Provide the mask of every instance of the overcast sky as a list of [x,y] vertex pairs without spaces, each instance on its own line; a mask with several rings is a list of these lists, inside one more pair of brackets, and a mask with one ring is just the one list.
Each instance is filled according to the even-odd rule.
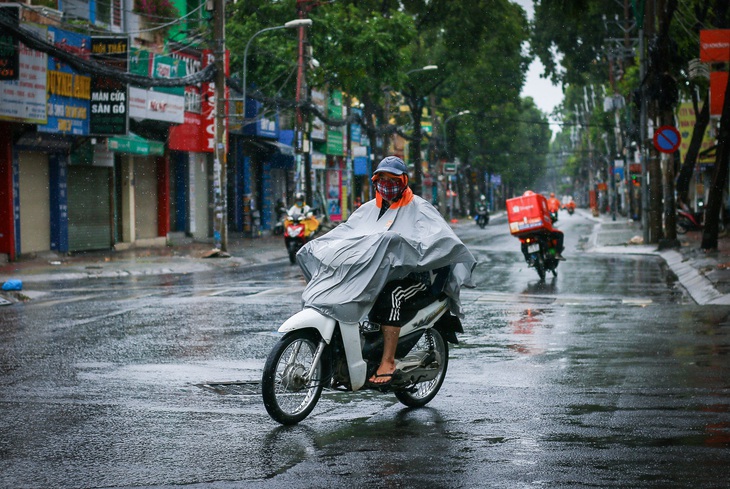
[[[540,61],[536,59],[531,64],[527,75],[525,87],[523,87],[522,96],[530,96],[534,99],[537,106],[547,114],[551,113],[555,106],[559,105],[563,100],[563,94],[561,88],[552,84],[548,79],[539,77],[544,71],[544,67]],[[511,0],[523,7],[527,14],[529,19],[532,20],[533,14],[533,0]]]

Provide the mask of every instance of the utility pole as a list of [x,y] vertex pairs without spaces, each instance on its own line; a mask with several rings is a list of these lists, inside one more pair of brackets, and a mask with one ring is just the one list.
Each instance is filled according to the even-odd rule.
[[[304,173],[303,177],[305,194],[307,202],[311,205],[313,201],[313,197],[311,177],[311,151],[309,139],[304,140],[305,127],[301,103],[306,85],[305,84],[304,56],[305,46],[305,26],[299,27],[298,40],[297,78],[296,85],[296,119],[295,144],[297,152],[297,157],[301,160],[303,158]],[[297,0],[298,19],[305,19],[310,8],[307,0]]]
[[225,97],[225,51],[225,0],[214,0],[214,64],[216,69],[215,82],[215,112],[214,139],[215,143],[214,154],[214,214],[213,218],[215,247],[223,252],[227,252],[228,244],[227,219],[227,160]]

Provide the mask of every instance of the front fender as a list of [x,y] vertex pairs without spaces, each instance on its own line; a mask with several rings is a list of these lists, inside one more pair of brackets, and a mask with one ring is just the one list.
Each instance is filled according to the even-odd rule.
[[305,308],[285,321],[277,330],[281,333],[287,333],[295,330],[312,328],[317,330],[326,343],[330,343],[336,324],[335,320],[324,315],[315,309]]

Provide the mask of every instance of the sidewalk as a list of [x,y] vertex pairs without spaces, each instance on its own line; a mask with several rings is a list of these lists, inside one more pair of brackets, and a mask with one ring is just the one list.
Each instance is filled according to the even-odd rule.
[[[247,266],[264,266],[273,261],[289,261],[281,236],[267,236],[256,238],[245,238],[241,236],[229,236],[228,258],[211,256],[212,243],[196,242],[186,239],[162,248],[134,248],[123,251],[103,251],[80,253],[69,256],[50,252],[0,265],[0,285],[11,279],[22,280],[23,290],[19,293],[0,291],[0,303],[5,299],[15,301],[31,296],[34,285],[54,283],[60,288],[64,280],[72,280],[170,274],[184,274],[229,269]],[[575,212],[598,223],[589,239],[585,250],[594,253],[627,254],[649,254],[661,256],[693,299],[699,304],[730,304],[730,236],[720,236],[718,250],[706,253],[700,250],[701,232],[691,232],[679,237],[680,249],[659,251],[656,245],[646,245],[642,243],[643,232],[639,224],[620,216],[614,222],[611,215],[592,216],[587,210],[579,209]]]
[[700,247],[702,236],[700,231],[691,232],[678,236],[681,248],[658,251],[658,246],[643,244],[643,231],[640,224],[620,216],[614,221],[611,215],[601,215],[595,218],[586,210],[581,210],[582,215],[598,222],[590,239],[588,249],[594,253],[651,254],[661,256],[694,301],[701,305],[719,304],[724,305],[730,304],[730,235],[721,235],[718,240],[718,249],[705,253]]
[[262,266],[276,260],[288,260],[288,256],[281,236],[265,236],[257,238],[244,238],[240,236],[229,236],[228,249],[229,257],[221,257],[211,253],[214,248],[213,243],[201,242],[185,239],[164,247],[132,248],[121,251],[108,250],[76,253],[70,256],[53,252],[41,253],[31,257],[25,257],[11,263],[0,264],[0,284],[10,279],[20,279],[24,284],[70,280],[168,274],[184,274],[247,266]]

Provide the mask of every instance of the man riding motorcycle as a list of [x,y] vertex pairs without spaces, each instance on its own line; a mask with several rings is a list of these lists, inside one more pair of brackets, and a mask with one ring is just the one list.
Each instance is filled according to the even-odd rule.
[[483,228],[488,224],[489,220],[489,213],[487,200],[485,195],[481,195],[480,200],[476,205],[476,221],[479,226]]
[[381,363],[376,372],[369,380],[370,386],[381,387],[392,382],[397,375],[394,358],[401,325],[410,320],[422,301],[431,299],[441,286],[450,300],[451,315],[462,316],[458,293],[462,285],[471,285],[471,272],[477,261],[432,205],[412,192],[408,186],[407,166],[399,157],[389,156],[380,161],[372,179],[376,189],[376,198],[362,205],[347,220],[325,235],[307,244],[297,255],[297,260],[309,283],[303,294],[304,304],[340,321],[357,322],[366,318],[380,325],[384,341]]
[[[556,252],[554,257],[558,260],[565,260],[565,258],[561,255],[564,248],[563,242],[564,238],[563,232],[553,227],[553,230],[546,233],[554,246]],[[556,198],[554,193],[550,192],[550,197],[547,201],[548,210],[551,214],[551,218],[554,213],[553,222],[557,221],[557,213],[560,207],[560,201]],[[533,194],[533,192],[528,190],[523,194],[526,195]]]
[[298,191],[295,195],[295,202],[288,211],[289,216],[295,219],[302,215],[306,215],[311,210],[309,206],[305,203],[304,194]]
[[306,204],[303,193],[299,192],[295,194],[295,203],[291,206],[287,212],[288,217],[284,224],[285,228],[293,222],[303,221],[305,228],[305,237],[308,239],[319,229],[319,222],[311,212],[310,206]]

